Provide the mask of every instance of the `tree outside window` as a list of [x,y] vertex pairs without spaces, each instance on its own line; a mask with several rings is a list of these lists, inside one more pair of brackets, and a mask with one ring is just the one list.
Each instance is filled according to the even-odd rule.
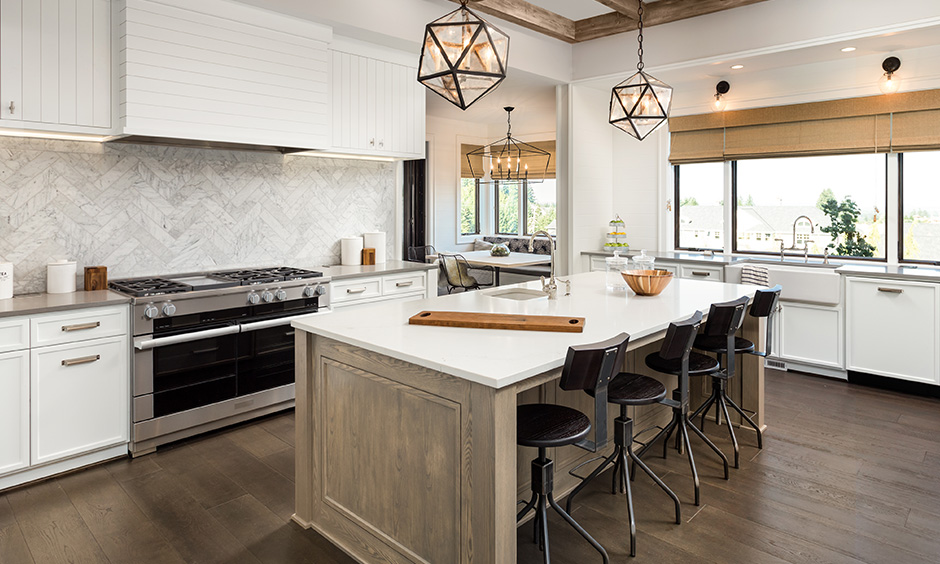
[[479,212],[480,194],[480,187],[479,180],[471,178],[461,178],[460,203],[460,227],[462,235],[476,235],[480,234],[480,216]]

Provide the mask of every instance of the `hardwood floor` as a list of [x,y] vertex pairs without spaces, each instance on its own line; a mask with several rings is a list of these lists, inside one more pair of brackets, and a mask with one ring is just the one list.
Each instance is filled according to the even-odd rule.
[[[674,525],[671,504],[661,490],[640,472],[633,486],[638,529],[638,557],[629,558],[624,496],[609,495],[609,470],[576,499],[573,516],[607,548],[613,562],[816,563],[922,563],[940,560],[940,400],[915,397],[796,374],[767,371],[766,446],[758,451],[753,435],[742,432],[741,468],[724,481],[718,460],[692,439],[702,481],[702,506],[692,506],[692,483],[687,461],[672,450],[664,461],[656,448],[645,460],[683,500],[683,525]],[[139,459],[113,462],[0,494],[0,561],[4,563],[150,563],[213,562],[346,564],[353,561],[317,534],[289,522],[293,507],[293,413],[286,413],[173,445]],[[554,563],[601,562],[594,550],[556,516],[550,517],[550,544]],[[531,526],[522,526],[518,533],[520,563],[541,563],[541,554],[531,540]],[[731,451],[725,427],[717,427],[711,419],[704,430],[726,453]]]

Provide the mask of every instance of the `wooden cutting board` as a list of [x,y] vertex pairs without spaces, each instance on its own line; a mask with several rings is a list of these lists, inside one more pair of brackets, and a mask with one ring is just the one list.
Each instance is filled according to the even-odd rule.
[[585,321],[584,317],[569,317],[534,315],[439,311],[423,311],[409,318],[409,324],[421,325],[491,329],[537,331],[579,333],[583,332]]

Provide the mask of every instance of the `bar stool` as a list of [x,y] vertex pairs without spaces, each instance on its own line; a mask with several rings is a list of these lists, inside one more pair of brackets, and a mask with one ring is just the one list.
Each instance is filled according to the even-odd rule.
[[663,398],[659,403],[671,407],[673,412],[672,421],[637,453],[641,457],[659,439],[663,438],[663,455],[665,459],[669,440],[673,432],[677,432],[677,442],[681,441],[688,458],[693,478],[695,505],[700,505],[700,483],[691,447],[688,430],[690,429],[713,451],[721,458],[724,469],[724,479],[729,479],[729,463],[725,456],[689,419],[689,375],[709,375],[719,370],[719,364],[715,359],[703,354],[692,352],[693,343],[703,318],[702,312],[696,311],[694,315],[688,319],[670,324],[659,352],[648,355],[645,360],[647,366],[658,372],[679,376],[679,388],[674,390],[672,399]]
[[[697,349],[715,353],[720,364],[722,354],[727,356],[725,370],[712,374],[712,393],[690,418],[701,416],[701,426],[703,431],[706,417],[711,406],[715,404],[715,416],[716,424],[721,425],[721,414],[723,413],[731,438],[734,451],[734,467],[739,469],[739,445],[729,418],[728,404],[741,415],[743,421],[756,431],[758,448],[762,450],[762,433],[758,425],[727,395],[727,383],[735,374],[735,356],[740,353],[766,357],[771,354],[773,316],[776,311],[782,287],[777,285],[770,289],[757,291],[748,315],[757,318],[767,318],[765,330],[765,351],[757,351],[753,342],[734,335],[744,321],[743,308],[740,314],[740,321],[736,327],[729,327],[730,332],[722,335],[719,329],[710,330],[710,325],[719,318],[713,315],[731,315],[738,316],[737,305],[732,312],[732,305],[742,300],[747,301],[747,297],[723,304],[714,304],[711,309],[704,333],[696,338],[694,345]],[[731,348],[735,354],[727,355]]]
[[522,520],[530,511],[535,510],[536,541],[542,550],[545,564],[550,563],[548,532],[547,507],[551,507],[601,554],[605,564],[610,562],[605,549],[574,520],[555,500],[553,494],[553,461],[547,457],[546,449],[572,445],[594,452],[607,446],[607,394],[608,386],[617,368],[622,365],[629,336],[622,334],[612,339],[594,344],[569,347],[559,385],[561,389],[571,391],[592,391],[595,397],[595,437],[593,441],[587,438],[592,428],[590,420],[584,413],[573,408],[550,404],[525,404],[517,407],[517,445],[538,448],[538,457],[532,461],[531,478],[533,496],[517,515],[517,522]]
[[[591,481],[613,463],[614,467],[612,478],[612,493],[616,495],[618,479],[621,493],[626,493],[630,533],[631,556],[636,556],[636,527],[633,506],[631,485],[627,475],[628,459],[641,468],[661,488],[672,498],[675,506],[676,525],[681,523],[681,505],[677,496],[665,484],[633,451],[633,420],[627,416],[627,406],[651,405],[660,402],[666,395],[667,389],[661,382],[650,377],[637,374],[620,372],[607,386],[607,403],[620,405],[620,415],[615,421],[615,447],[613,453],[602,461],[600,465],[580,482],[568,497],[565,510],[570,514],[573,498]],[[598,398],[595,390],[589,389],[585,391],[593,397]],[[573,473],[576,469],[571,472],[573,476],[580,477]]]

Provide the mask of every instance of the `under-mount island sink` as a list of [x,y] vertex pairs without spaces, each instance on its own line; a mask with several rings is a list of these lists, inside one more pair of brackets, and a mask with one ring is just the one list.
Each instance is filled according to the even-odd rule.
[[485,292],[485,294],[491,297],[521,301],[543,298],[547,298],[547,294],[544,291],[521,288],[509,288],[507,289],[499,289]]

